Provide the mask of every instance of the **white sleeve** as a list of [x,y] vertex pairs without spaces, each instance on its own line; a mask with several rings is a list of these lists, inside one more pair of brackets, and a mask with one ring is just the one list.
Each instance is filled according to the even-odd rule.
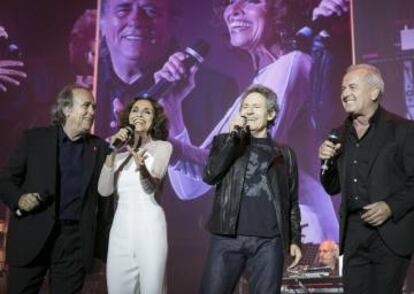
[[234,103],[223,118],[200,146],[196,146],[192,145],[187,129],[185,129],[178,135],[171,139],[174,146],[174,153],[171,165],[168,170],[168,174],[170,179],[171,184],[178,197],[183,200],[193,199],[201,196],[211,189],[211,186],[203,182],[202,177],[203,169],[206,163],[209,151],[214,137],[218,134],[227,132],[229,123],[239,111],[240,105],[240,97]]
[[146,152],[145,164],[149,172],[153,178],[162,179],[167,171],[168,166],[172,152],[172,146],[169,142],[163,141],[156,141],[148,146]]
[[112,195],[114,191],[114,169],[106,166],[106,164],[104,164],[101,170],[101,171],[98,183],[98,191],[101,196],[106,197]]
[[273,138],[280,142],[287,143],[287,138],[292,127],[295,122],[301,114],[302,111],[306,110],[310,99],[310,74],[311,60],[309,55],[295,51],[287,55],[285,59],[281,60],[281,63],[276,66],[263,77],[264,84],[272,89],[277,93],[280,110],[275,125],[270,131]]

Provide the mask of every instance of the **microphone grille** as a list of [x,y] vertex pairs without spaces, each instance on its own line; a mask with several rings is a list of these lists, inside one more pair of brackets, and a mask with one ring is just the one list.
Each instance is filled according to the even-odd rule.
[[333,130],[329,133],[328,138],[328,140],[335,144],[339,142],[339,138],[337,132],[334,130]]
[[201,55],[205,57],[209,53],[210,49],[210,45],[204,40],[200,40],[202,39],[198,40],[197,40],[193,47],[194,51],[195,50]]
[[127,124],[125,127],[125,130],[126,128],[128,132],[132,134],[135,130],[135,125],[131,124]]

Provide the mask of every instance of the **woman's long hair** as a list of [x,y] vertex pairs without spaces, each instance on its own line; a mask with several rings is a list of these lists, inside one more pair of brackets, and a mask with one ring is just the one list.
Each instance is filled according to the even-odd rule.
[[162,106],[155,100],[151,98],[136,97],[129,102],[124,110],[120,113],[120,128],[124,127],[129,124],[129,118],[130,112],[134,104],[139,100],[145,100],[150,102],[154,110],[154,114],[152,124],[149,133],[153,140],[161,140],[166,141],[168,137],[169,132],[168,131],[168,119]]

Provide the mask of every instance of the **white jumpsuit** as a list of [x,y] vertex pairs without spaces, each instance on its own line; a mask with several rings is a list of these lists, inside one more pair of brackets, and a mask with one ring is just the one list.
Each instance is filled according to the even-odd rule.
[[[141,183],[139,172],[133,159],[126,160],[129,152],[116,154],[114,168],[112,169],[104,165],[99,179],[98,190],[102,196],[108,196],[115,192],[118,196],[117,208],[111,230],[109,240],[107,267],[107,281],[109,293],[118,294],[136,293],[145,294],[158,294],[165,293],[165,273],[167,254],[167,232],[165,216],[163,209],[156,201],[154,192],[146,192]],[[153,177],[160,179],[165,175],[172,150],[171,144],[164,141],[153,141],[142,147],[146,152],[145,166]]]

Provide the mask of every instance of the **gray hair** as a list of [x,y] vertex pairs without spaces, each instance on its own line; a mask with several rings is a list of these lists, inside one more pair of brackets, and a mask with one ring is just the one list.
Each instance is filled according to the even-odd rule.
[[268,124],[268,128],[274,125],[275,120],[279,112],[279,106],[277,102],[277,94],[272,90],[271,89],[261,85],[253,85],[243,92],[241,98],[241,103],[244,103],[243,102],[248,95],[252,93],[256,93],[261,94],[264,98],[265,96],[266,103],[266,107],[269,114],[273,112],[275,112],[275,116],[274,117]]
[[369,64],[355,64],[357,65],[352,65],[347,68],[346,73],[348,73],[359,70],[362,70],[366,72],[365,77],[365,78],[370,85],[378,89],[379,91],[379,97],[383,96],[384,90],[384,82],[381,73],[379,69],[373,65]]
[[66,117],[63,111],[67,107],[71,108],[73,105],[73,90],[76,89],[83,89],[89,92],[89,89],[80,85],[76,84],[72,84],[65,86],[60,92],[57,97],[56,104],[52,107],[51,112],[51,121],[52,125],[59,126],[64,126],[66,122]]

